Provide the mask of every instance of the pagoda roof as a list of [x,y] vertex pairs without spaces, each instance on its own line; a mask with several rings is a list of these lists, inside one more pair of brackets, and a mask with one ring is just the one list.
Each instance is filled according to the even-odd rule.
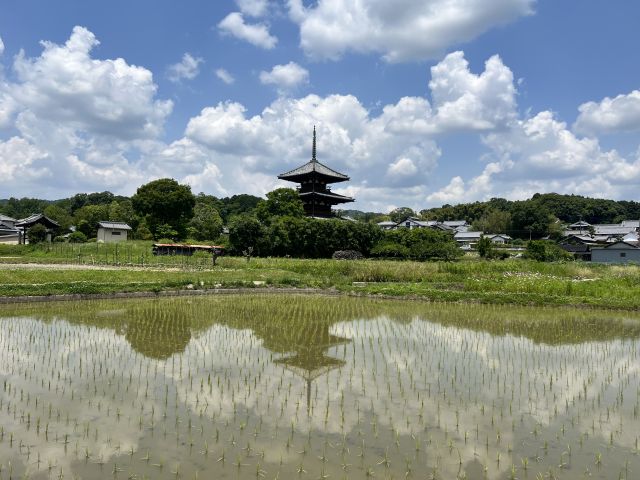
[[316,154],[316,130],[314,125],[313,135],[312,152],[312,159],[308,163],[289,171],[278,175],[279,179],[287,180],[295,182],[300,182],[305,178],[314,174],[325,177],[326,180],[331,180],[326,183],[335,183],[349,180],[348,176],[336,171],[317,161]]
[[316,197],[331,200],[335,202],[342,203],[352,202],[355,201],[352,197],[345,196],[331,192],[326,192],[310,191],[308,192],[299,192],[299,196],[303,199],[309,197]]
[[312,159],[311,161],[301,166],[287,172],[278,175],[278,178],[285,180],[298,181],[303,178],[312,174],[315,173],[328,178],[334,182],[348,181],[350,177],[336,171],[317,161]]

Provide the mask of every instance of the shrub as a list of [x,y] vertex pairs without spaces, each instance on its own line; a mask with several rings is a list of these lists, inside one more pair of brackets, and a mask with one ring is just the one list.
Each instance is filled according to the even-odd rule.
[[545,262],[565,260],[569,260],[573,259],[573,256],[554,243],[552,242],[542,240],[528,241],[525,257],[535,260]]
[[360,252],[353,250],[340,250],[333,253],[332,258],[340,260],[359,260],[365,258]]
[[85,243],[87,242],[87,238],[85,234],[79,231],[75,231],[70,234],[68,238],[70,243]]
[[27,237],[30,244],[34,244],[43,242],[46,238],[47,230],[45,226],[41,224],[36,224],[27,230]]
[[408,258],[410,253],[408,248],[405,246],[395,242],[393,243],[380,243],[373,247],[371,251],[371,255],[378,257],[387,258],[404,259]]

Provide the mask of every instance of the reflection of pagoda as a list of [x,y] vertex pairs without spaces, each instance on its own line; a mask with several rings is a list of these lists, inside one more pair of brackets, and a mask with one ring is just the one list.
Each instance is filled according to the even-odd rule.
[[279,175],[277,178],[302,184],[298,189],[299,195],[303,203],[305,212],[307,216],[316,217],[331,217],[332,213],[331,209],[332,205],[350,202],[354,202],[353,198],[333,193],[327,185],[333,183],[348,181],[349,177],[330,168],[317,161],[316,156],[316,131],[314,126],[313,136],[312,157],[311,161],[297,168],[285,173]]
[[335,346],[348,343],[351,340],[329,334],[328,329],[328,325],[326,325],[326,334],[321,339],[311,338],[310,344],[303,343],[291,346],[298,352],[291,356],[281,358],[274,361],[302,378],[306,381],[307,410],[310,410],[311,400],[311,388],[313,380],[327,373],[336,368],[343,366],[346,363],[342,360],[326,356],[324,350]]

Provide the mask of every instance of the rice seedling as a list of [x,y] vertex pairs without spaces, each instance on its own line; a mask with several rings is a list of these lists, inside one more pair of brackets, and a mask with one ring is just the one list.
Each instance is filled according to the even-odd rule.
[[77,302],[0,307],[0,478],[239,478],[428,478],[449,479],[582,478],[586,473],[603,478],[632,478],[640,469],[638,413],[640,409],[640,319],[632,313],[466,305],[407,303],[358,298],[269,295]]

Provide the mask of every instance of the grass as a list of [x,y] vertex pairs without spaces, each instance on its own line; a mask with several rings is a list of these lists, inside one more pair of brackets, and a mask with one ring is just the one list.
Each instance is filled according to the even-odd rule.
[[640,267],[634,265],[616,266],[578,262],[546,263],[517,259],[502,261],[486,261],[471,258],[456,262],[403,262],[372,260],[353,261],[271,258],[254,258],[248,263],[244,258],[220,257],[214,267],[208,255],[154,257],[150,253],[150,242],[129,242],[119,246],[102,244],[35,246],[0,246],[0,296],[115,293],[120,292],[176,290],[188,288],[201,289],[239,287],[309,287],[361,294],[418,297],[436,301],[470,302],[529,305],[565,305],[628,309],[640,309]]

